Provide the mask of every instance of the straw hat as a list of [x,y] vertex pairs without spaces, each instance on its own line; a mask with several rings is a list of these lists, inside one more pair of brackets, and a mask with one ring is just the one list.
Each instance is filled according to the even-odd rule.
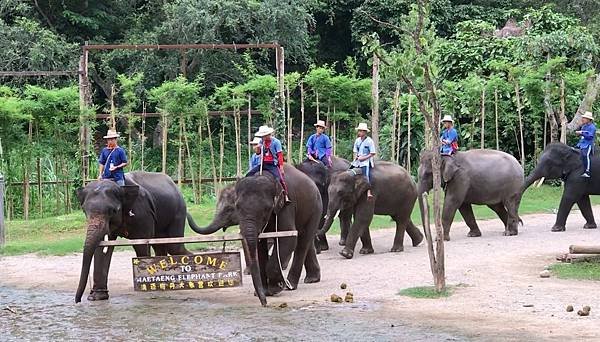
[[108,130],[107,134],[103,138],[105,139],[118,138],[120,137],[119,133],[114,130]]
[[591,120],[594,120],[592,112],[588,111],[587,110],[583,116],[582,114],[582,118],[587,118]]
[[260,144],[261,140],[262,139],[258,137],[254,137],[254,138],[250,143],[250,145],[256,145]]
[[453,123],[454,121],[450,115],[444,115],[443,119],[441,120],[442,124],[444,122],[451,122]]
[[370,132],[370,131],[366,123],[359,123],[357,127],[354,129],[357,131],[361,131],[361,130],[363,131]]
[[319,120],[313,125],[316,127],[320,127],[327,128],[326,123],[325,125],[325,121],[321,120]]
[[264,136],[272,134],[274,131],[274,129],[266,125],[262,126],[260,126],[258,132],[255,133],[255,136],[258,137],[264,137]]

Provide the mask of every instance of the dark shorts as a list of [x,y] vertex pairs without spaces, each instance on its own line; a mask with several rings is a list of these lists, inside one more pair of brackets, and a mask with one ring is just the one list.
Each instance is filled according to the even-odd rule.
[[369,164],[368,166],[363,166],[359,167],[351,166],[350,169],[356,168],[360,168],[362,172],[363,175],[366,179],[369,184],[371,183],[370,168]]
[[[278,167],[272,163],[267,162],[263,162],[263,172],[268,172],[272,174],[277,180],[281,182],[281,175]],[[257,165],[249,171],[246,175],[246,177],[251,176],[252,176],[259,173],[260,171],[260,165]]]

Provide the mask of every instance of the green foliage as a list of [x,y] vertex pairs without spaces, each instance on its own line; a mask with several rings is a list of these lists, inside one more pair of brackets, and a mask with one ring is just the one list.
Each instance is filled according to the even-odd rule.
[[587,280],[591,280],[600,281],[600,263],[596,262],[582,262],[580,263],[560,263],[552,265],[550,269],[558,278],[565,279]]
[[446,287],[443,291],[439,292],[434,287],[430,286],[423,287],[415,287],[403,289],[398,292],[399,295],[415,298],[419,298],[434,299],[449,297],[453,292],[453,287]]

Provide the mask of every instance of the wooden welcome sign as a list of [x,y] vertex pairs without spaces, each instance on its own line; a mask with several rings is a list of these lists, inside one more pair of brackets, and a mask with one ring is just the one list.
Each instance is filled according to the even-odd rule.
[[134,291],[165,291],[195,289],[208,289],[238,287],[242,285],[241,259],[241,252],[209,252],[200,254],[186,255],[147,257],[132,258]]

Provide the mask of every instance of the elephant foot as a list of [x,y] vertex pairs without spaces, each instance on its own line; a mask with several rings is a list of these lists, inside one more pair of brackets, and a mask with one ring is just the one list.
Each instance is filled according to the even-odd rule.
[[449,235],[444,234],[444,241],[450,241],[451,240]]
[[364,247],[359,250],[359,254],[372,254],[374,253],[374,249],[372,247],[370,248],[366,248]]
[[556,225],[551,228],[551,232],[564,232],[566,230],[565,226],[560,226]]
[[402,252],[404,251],[404,247],[402,246],[395,246],[390,249],[390,252]]
[[346,240],[343,238],[342,237],[339,241],[339,245],[341,246],[345,246],[346,244]]
[[480,237],[482,234],[480,230],[470,230],[468,234],[466,235],[469,237]]
[[[267,296],[273,296],[278,294],[284,290],[285,284],[282,282],[280,282],[276,284],[269,284],[266,293]],[[297,284],[294,288],[294,284],[291,284],[294,290],[297,286]]]
[[413,247],[415,247],[419,246],[421,242],[422,242],[424,238],[423,234],[419,234],[419,237],[415,238],[417,239],[412,239],[412,243]]
[[320,282],[320,274],[316,274],[318,275],[313,275],[309,276],[307,275],[304,280],[304,283],[308,284],[311,283],[315,283]]
[[108,300],[109,296],[108,291],[92,290],[87,298],[88,301],[93,301]]
[[339,254],[348,259],[352,259],[353,257],[354,252],[351,250],[347,248],[345,248],[341,250],[343,251],[338,252],[340,253]]
[[329,246],[326,244],[324,245],[320,245],[320,251],[325,251],[329,250]]
[[505,230],[503,234],[505,236],[514,236],[518,235],[518,231],[516,230]]
[[583,229],[596,229],[597,227],[596,223],[586,223],[583,227]]

